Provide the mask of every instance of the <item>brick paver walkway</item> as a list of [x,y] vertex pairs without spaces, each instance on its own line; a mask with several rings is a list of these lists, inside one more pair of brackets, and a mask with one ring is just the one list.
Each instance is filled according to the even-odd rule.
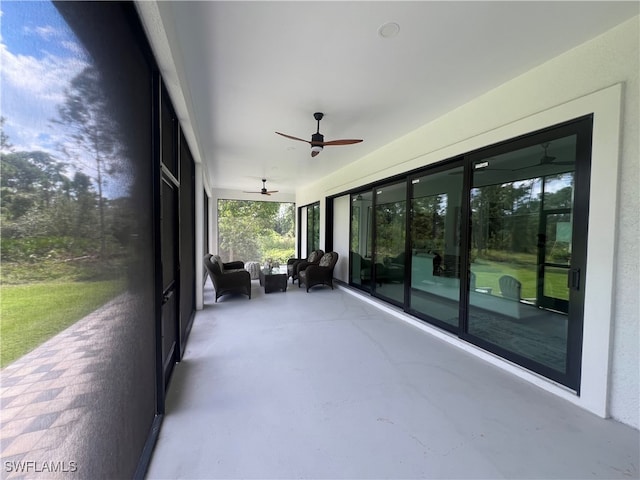
[[0,455],[2,459],[2,478],[59,478],[73,476],[77,478],[86,477],[90,472],[83,472],[83,460],[89,447],[86,442],[87,432],[93,423],[91,416],[97,401],[104,395],[105,382],[100,379],[108,364],[105,360],[111,356],[110,331],[118,328],[124,309],[120,307],[127,303],[127,295],[121,295],[0,371]]

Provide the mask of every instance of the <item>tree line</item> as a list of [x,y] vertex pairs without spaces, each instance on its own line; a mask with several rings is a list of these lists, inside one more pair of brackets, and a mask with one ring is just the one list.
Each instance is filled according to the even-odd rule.
[[[473,258],[484,257],[502,261],[513,260],[515,254],[520,254],[535,264],[541,233],[545,238],[548,254],[554,261],[565,262],[570,255],[570,246],[566,239],[556,236],[559,223],[570,223],[573,191],[573,173],[530,178],[526,180],[485,186],[472,189],[470,201],[471,252]],[[409,217],[412,248],[443,254],[446,250],[450,253],[460,246],[460,207],[445,193],[412,198]],[[376,206],[376,237],[378,257],[397,256],[404,248],[406,213],[405,200]],[[358,206],[353,206],[352,222],[364,222]],[[563,187],[552,191],[544,191],[551,182],[561,183]],[[353,235],[352,240],[352,251],[358,251],[359,235]],[[447,221],[453,215],[458,215],[457,222]],[[445,232],[446,227],[457,231]]]
[[126,162],[117,124],[110,113],[99,72],[94,66],[88,66],[70,81],[56,115],[50,122],[58,140],[54,148],[30,150],[15,148],[5,131],[5,118],[0,119],[0,192],[1,196],[0,219],[2,226],[1,253],[3,262],[26,262],[54,258],[68,260],[79,257],[106,261],[124,253],[128,239],[125,210],[129,207],[127,197],[109,198],[105,195],[105,185],[121,172]]
[[224,261],[231,261],[235,260],[264,262],[269,259],[282,264],[295,255],[295,205],[291,203],[285,203],[220,199],[218,203],[218,242],[219,254]]

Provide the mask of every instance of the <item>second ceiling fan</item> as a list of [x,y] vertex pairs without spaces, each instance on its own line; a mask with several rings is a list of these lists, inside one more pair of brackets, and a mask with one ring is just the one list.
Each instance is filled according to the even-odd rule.
[[530,168],[543,166],[546,165],[574,165],[575,162],[571,161],[556,161],[556,157],[548,154],[548,150],[552,142],[547,142],[540,145],[543,148],[544,152],[543,156],[533,165],[531,165],[514,169],[513,171],[522,170]]
[[323,118],[324,114],[320,112],[317,112],[313,114],[317,122],[317,131],[312,136],[311,141],[289,135],[279,132],[274,132],[287,138],[311,144],[311,156],[314,157],[320,153],[326,145],[327,146],[348,145],[362,142],[362,139],[347,139],[324,141],[324,136],[319,131],[320,120]]
[[270,195],[274,193],[278,193],[278,190],[268,190],[266,187],[266,179],[262,179],[262,181],[263,185],[261,190],[259,191],[244,191],[244,193],[259,193],[263,195]]

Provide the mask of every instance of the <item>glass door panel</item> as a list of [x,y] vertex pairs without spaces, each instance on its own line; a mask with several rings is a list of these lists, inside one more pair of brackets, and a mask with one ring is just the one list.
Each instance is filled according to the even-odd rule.
[[404,304],[405,266],[406,212],[406,182],[375,188],[375,220],[373,268],[374,274],[374,291],[376,295],[381,296],[398,304]]
[[463,181],[463,167],[459,167],[417,178],[411,180],[411,207],[410,232],[411,254],[411,284],[408,309],[419,315],[457,328],[459,324],[460,268],[460,216],[462,203]]
[[311,252],[320,248],[320,203],[316,203],[307,207],[307,254],[308,256]]
[[573,221],[572,212],[574,176],[573,171],[546,177],[543,184],[543,199],[541,221],[541,233],[539,247],[539,257],[540,271],[538,289],[539,306],[568,313],[570,289],[568,285],[572,248],[572,239]]
[[545,297],[566,302],[568,302],[569,297],[568,278],[568,270],[569,269],[545,266],[544,271],[544,278],[542,295]]
[[476,162],[473,168],[470,196],[471,218],[469,302],[467,332],[487,344],[493,345],[495,351],[524,365],[536,364],[562,375],[566,374],[568,335],[568,298],[567,277],[571,247],[571,219],[576,151],[576,136],[572,135],[549,142],[515,150]]
[[350,245],[351,266],[350,267],[350,280],[351,284],[369,291],[371,290],[372,274],[372,219],[373,197],[372,191],[365,191],[351,196],[351,222]]
[[542,230],[546,233],[540,237],[541,243],[539,247],[541,255],[545,255],[540,259],[540,272],[538,290],[539,305],[548,308],[568,313],[569,292],[568,281],[568,274],[570,267],[572,228],[572,220],[570,211],[566,213],[543,212],[542,218],[543,222]]

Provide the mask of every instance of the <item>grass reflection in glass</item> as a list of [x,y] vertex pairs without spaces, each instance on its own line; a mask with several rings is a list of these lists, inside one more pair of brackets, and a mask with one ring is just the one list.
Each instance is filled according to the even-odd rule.
[[0,366],[4,367],[35,348],[50,338],[101,306],[124,290],[123,281],[109,281],[37,283],[17,285],[2,285],[1,291],[0,320]]
[[[504,275],[510,275],[522,282],[522,299],[536,299],[537,272],[536,257],[532,255],[519,254],[513,257],[511,262],[503,262],[477,257],[471,265],[471,270],[476,276],[476,288],[490,288],[494,294],[499,294],[500,290],[499,283],[499,278]],[[567,269],[553,269],[547,268],[545,275],[545,294],[558,299],[569,300],[569,291],[567,287]]]

